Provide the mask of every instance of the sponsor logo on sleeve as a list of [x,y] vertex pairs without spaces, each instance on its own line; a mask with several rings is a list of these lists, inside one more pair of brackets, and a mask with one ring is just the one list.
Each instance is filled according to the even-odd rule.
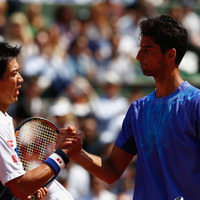
[[16,155],[12,155],[12,158],[14,163],[19,162],[21,162],[18,156]]
[[17,155],[12,155],[12,159],[14,163],[19,162],[21,162],[21,160],[20,160],[17,147],[16,146],[15,151]]
[[12,147],[13,147],[13,141],[11,140],[7,140],[7,144]]

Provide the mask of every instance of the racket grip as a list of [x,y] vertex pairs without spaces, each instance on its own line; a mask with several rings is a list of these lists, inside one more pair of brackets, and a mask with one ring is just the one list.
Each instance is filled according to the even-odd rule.
[[37,197],[37,193],[33,196],[32,200],[35,200]]
[[69,162],[69,158],[67,156],[61,149],[57,149],[54,153],[49,156],[44,162],[45,163],[49,164],[54,170],[56,174],[59,173],[60,169],[64,168],[67,163]]

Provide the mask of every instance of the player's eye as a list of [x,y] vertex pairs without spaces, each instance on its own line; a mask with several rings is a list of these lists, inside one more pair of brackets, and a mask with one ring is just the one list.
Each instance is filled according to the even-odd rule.
[[12,75],[14,78],[17,74],[18,73],[13,73]]
[[14,77],[18,74],[18,71],[14,71],[12,74],[13,78]]
[[150,53],[151,51],[151,49],[149,48],[144,48],[144,52],[146,53]]

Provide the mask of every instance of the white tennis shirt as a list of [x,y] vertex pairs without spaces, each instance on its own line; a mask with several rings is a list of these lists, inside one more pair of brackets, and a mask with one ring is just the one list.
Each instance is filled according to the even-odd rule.
[[0,110],[0,181],[4,184],[11,180],[20,176],[24,174],[25,172],[19,158],[17,154],[17,149],[15,135],[14,136],[15,131],[14,130],[12,118],[6,113],[7,114],[3,114]]
[[[3,114],[0,110],[0,180],[5,186],[5,183],[26,173],[23,168],[22,164],[18,156],[17,151],[17,147],[14,128],[13,123],[12,117],[11,117],[6,113],[7,114]],[[44,200],[46,199],[51,200],[74,200],[70,193],[58,182],[55,179],[52,183],[47,186],[48,190],[47,196],[44,197]]]

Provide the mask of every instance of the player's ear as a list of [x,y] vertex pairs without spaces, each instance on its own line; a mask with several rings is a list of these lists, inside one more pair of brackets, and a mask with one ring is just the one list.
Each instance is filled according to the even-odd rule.
[[173,48],[167,51],[167,57],[168,59],[172,59],[175,60],[176,58],[176,50],[177,49]]

